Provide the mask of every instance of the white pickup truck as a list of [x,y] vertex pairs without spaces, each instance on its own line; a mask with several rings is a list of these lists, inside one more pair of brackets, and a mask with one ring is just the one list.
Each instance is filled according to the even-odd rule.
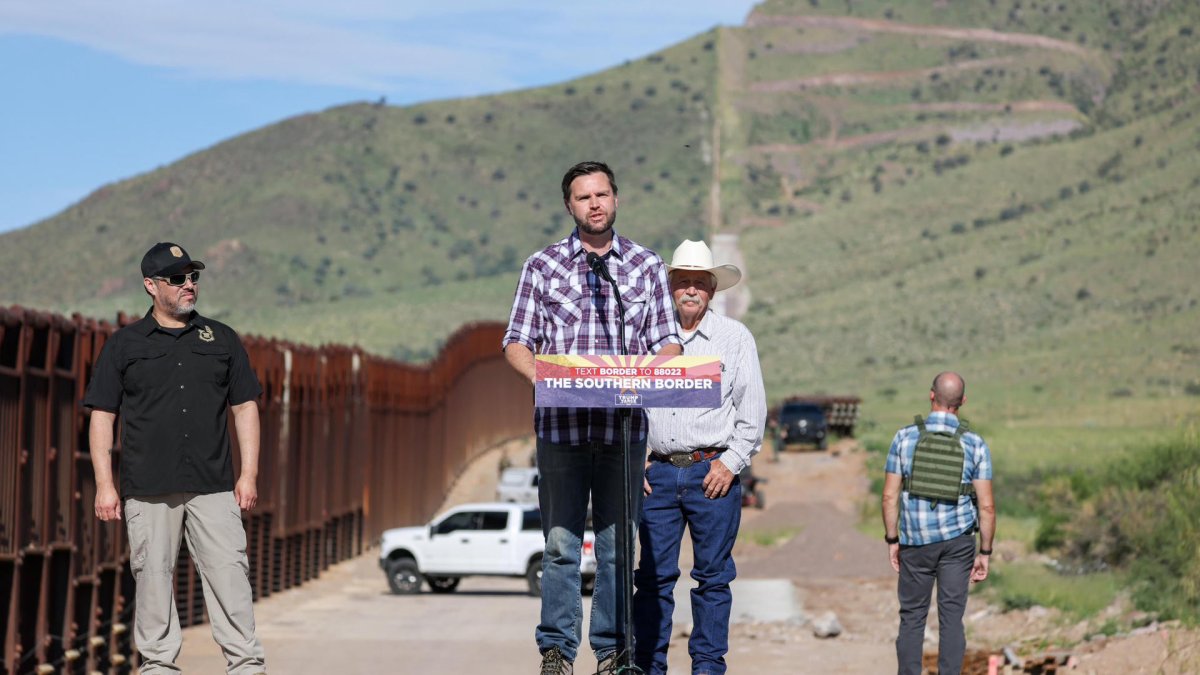
[[[462,577],[476,575],[526,577],[530,595],[540,596],[544,541],[540,513],[537,506],[496,502],[461,505],[439,515],[427,526],[395,528],[384,532],[381,541],[380,563],[392,592],[398,594],[419,593],[423,579],[434,593],[451,593],[457,588]],[[585,533],[581,554],[581,570],[585,593],[594,583],[596,560],[594,553],[594,534],[589,528]]]
[[497,501],[524,504],[538,504],[538,491],[539,473],[537,468],[511,467],[503,471],[497,486],[496,495]]

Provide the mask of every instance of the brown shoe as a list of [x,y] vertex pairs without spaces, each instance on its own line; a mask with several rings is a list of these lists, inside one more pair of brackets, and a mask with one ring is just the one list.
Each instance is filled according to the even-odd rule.
[[542,660],[539,675],[573,675],[573,664],[567,661],[558,647],[552,647],[542,654]]

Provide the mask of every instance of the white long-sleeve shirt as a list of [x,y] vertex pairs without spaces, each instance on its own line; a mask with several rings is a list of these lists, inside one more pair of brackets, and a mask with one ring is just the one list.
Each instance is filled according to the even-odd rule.
[[677,408],[649,408],[648,448],[653,452],[664,455],[713,447],[728,448],[719,458],[735,475],[749,465],[754,454],[760,451],[764,433],[767,405],[755,340],[749,330],[739,321],[716,314],[710,309],[705,314],[695,332],[683,337],[685,354],[698,356],[719,355],[722,365],[721,406],[713,409]]

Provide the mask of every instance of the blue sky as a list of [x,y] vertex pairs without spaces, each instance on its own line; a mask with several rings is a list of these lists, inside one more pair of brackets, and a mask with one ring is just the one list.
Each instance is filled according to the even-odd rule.
[[0,232],[23,227],[61,211],[99,187],[161,166],[235,135],[293,116],[353,101],[386,99],[393,104],[478,95],[553,83],[600,70],[652,52],[720,24],[739,25],[755,3],[751,0],[608,0],[594,3],[530,0],[2,0],[0,12]]

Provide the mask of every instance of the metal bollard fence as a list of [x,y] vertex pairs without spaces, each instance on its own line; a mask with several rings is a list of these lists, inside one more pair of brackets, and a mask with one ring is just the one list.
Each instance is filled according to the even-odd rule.
[[[362,553],[390,526],[425,521],[439,505],[455,476],[480,452],[500,442],[529,434],[532,406],[529,384],[507,366],[499,349],[501,324],[474,324],[453,335],[435,360],[423,368],[373,356],[356,348],[334,345],[314,347],[255,337],[242,339],[265,392],[259,402],[262,428],[258,508],[244,517],[254,599],[309,582],[331,565]],[[87,416],[80,403],[102,346],[117,328],[139,318],[122,315],[113,323],[10,307],[0,311],[0,675],[52,672],[77,674],[134,672],[138,662],[132,640],[134,584],[123,523],[102,523],[93,516],[95,486],[87,440]],[[183,544],[176,570],[176,597],[182,626],[206,620],[200,582]]]

